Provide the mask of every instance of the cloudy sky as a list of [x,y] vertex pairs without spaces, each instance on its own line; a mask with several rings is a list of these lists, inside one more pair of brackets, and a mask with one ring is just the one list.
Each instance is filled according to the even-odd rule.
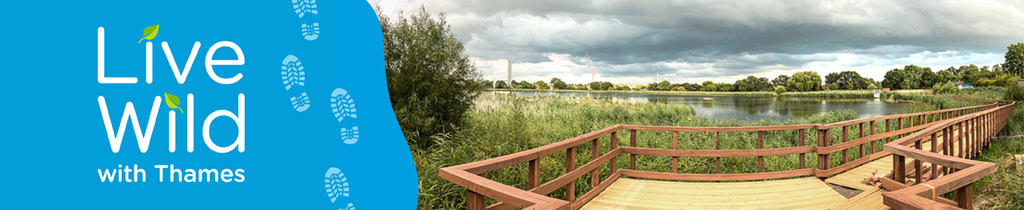
[[661,79],[675,83],[711,81],[731,83],[749,75],[772,78],[782,74],[790,75],[797,71],[814,70],[823,76],[830,72],[853,70],[880,81],[887,70],[912,64],[939,69],[967,64],[990,65],[1002,62],[1007,45],[1024,41],[1024,0],[753,0],[745,1],[711,0],[668,1],[594,0],[368,0],[373,5],[380,5],[385,13],[394,15],[399,11],[415,11],[422,5],[432,14],[444,12],[457,38],[466,45],[467,53],[486,78],[491,80],[498,59],[507,59],[513,62],[513,79],[533,82],[558,77],[570,83],[590,83],[591,69],[586,62],[588,52],[596,69],[596,80],[624,84],[646,84]]

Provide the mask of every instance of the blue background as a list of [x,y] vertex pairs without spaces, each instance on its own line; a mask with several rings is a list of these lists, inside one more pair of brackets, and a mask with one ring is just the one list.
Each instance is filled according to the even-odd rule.
[[[271,1],[197,1],[9,2],[4,6],[2,27],[3,91],[0,112],[3,117],[0,152],[0,183],[4,196],[0,196],[0,208],[26,209],[53,208],[95,208],[116,209],[241,208],[338,209],[352,202],[359,209],[415,209],[418,188],[413,161],[390,106],[383,67],[382,37],[375,13],[366,1],[318,1],[318,13],[297,17],[290,0]],[[184,109],[187,93],[195,96],[195,151],[186,151],[186,116],[180,113],[176,115],[176,152],[168,152],[168,107],[161,102],[148,151],[140,153],[131,121],[126,127],[119,154],[111,151],[96,97],[104,95],[116,133],[126,102],[133,102],[143,131],[149,118],[153,99],[165,92],[179,96]],[[216,153],[206,147],[201,134],[203,121],[213,111],[223,109],[238,114],[237,94],[245,93],[246,148],[244,152]],[[174,164],[176,168],[245,169],[245,182],[170,183],[165,171],[164,182],[158,182],[157,164]],[[210,46],[219,41],[231,41],[240,46],[246,59],[243,66],[214,66],[215,72],[225,79],[242,72],[242,80],[229,86],[216,83],[207,76],[203,61]],[[96,169],[114,169],[119,164],[138,164],[148,175],[146,183],[100,182]],[[297,56],[306,70],[306,85],[285,90],[280,75],[281,62],[288,54]],[[105,27],[106,77],[138,77],[138,84],[99,84],[97,80],[97,27]],[[350,195],[331,203],[324,186],[324,174],[330,166],[340,168],[350,184]],[[344,88],[355,100],[358,118],[335,119],[329,105],[333,89]],[[159,42],[168,42],[179,68],[183,70],[194,42],[202,42],[185,84],[177,84]],[[231,145],[238,133],[233,121],[223,116],[211,123],[212,140],[219,146]],[[153,84],[145,84],[145,42],[138,44],[145,26],[161,24],[153,43]],[[306,91],[312,100],[310,109],[300,113],[292,108],[289,98]],[[352,145],[341,143],[339,129],[359,126],[360,140]],[[319,22],[321,35],[314,42],[303,39],[299,26]],[[213,59],[235,59],[235,54],[228,48],[219,49]]]

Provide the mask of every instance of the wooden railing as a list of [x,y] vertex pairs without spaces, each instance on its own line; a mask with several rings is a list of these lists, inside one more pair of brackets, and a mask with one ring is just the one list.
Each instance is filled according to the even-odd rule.
[[[757,180],[809,176],[814,176],[823,179],[892,153],[915,158],[918,152],[901,150],[897,142],[907,143],[911,137],[928,136],[917,131],[931,131],[959,120],[1004,109],[998,102],[970,99],[989,104],[967,107],[908,114],[873,117],[829,124],[735,127],[686,127],[617,125],[541,147],[500,157],[441,169],[439,174],[442,178],[467,188],[467,209],[578,209],[591,200],[621,176],[667,180],[710,181]],[[528,164],[528,181],[526,189],[513,187],[485,178],[487,172],[510,167],[522,163]],[[715,134],[715,150],[685,150],[678,148],[680,132]],[[678,173],[678,161],[680,157],[703,157],[716,159],[715,174]],[[563,151],[565,155],[565,173],[545,183],[540,183],[541,158]],[[672,132],[672,149],[648,148],[638,147],[637,141],[638,131],[649,132]],[[719,150],[722,133],[732,135],[757,134],[757,149],[735,150]],[[758,166],[755,173],[722,173],[721,158],[756,157]],[[671,172],[659,172],[636,170],[637,155],[672,157]],[[764,156],[799,155],[799,165],[798,169],[765,172]],[[781,148],[764,148],[764,138],[767,132],[797,132],[798,146]],[[578,198],[575,194],[575,182],[586,174],[590,174],[591,189]],[[590,161],[581,166],[576,167],[577,145],[591,150]],[[929,159],[930,155],[922,160],[957,169],[969,169],[965,165],[948,164],[950,160]],[[629,130],[629,146],[620,146],[617,133],[623,130]],[[618,169],[617,156],[629,154],[629,169]],[[565,187],[565,199],[552,198],[546,195]],[[817,155],[816,167],[806,167],[806,155]],[[608,135],[608,151],[602,154],[599,140]],[[599,176],[599,170],[606,163],[611,172],[602,180]],[[816,146],[807,145],[806,138],[808,132],[814,133]],[[858,158],[851,161],[849,150],[856,147],[859,152]],[[987,128],[996,129],[996,118],[987,118],[987,122],[994,123]],[[498,203],[487,206],[485,197],[495,199]],[[876,123],[885,125],[883,131],[876,134]],[[875,151],[876,144],[885,144],[885,151]],[[859,131],[856,138],[850,139],[850,130]],[[953,173],[949,177],[966,173],[962,171]],[[834,160],[833,153],[842,157]],[[901,141],[889,142],[900,137]],[[841,135],[831,135],[834,131]],[[942,181],[944,177],[935,180]]]
[[[883,178],[883,184],[887,188],[895,191],[883,193],[884,204],[895,209],[973,209],[972,183],[996,171],[996,164],[969,159],[981,155],[982,147],[986,146],[1005,125],[1016,104],[1011,101],[999,101],[997,107],[943,121],[933,126],[885,145],[884,149],[894,154],[894,166],[892,176]],[[922,150],[922,142],[941,138],[943,142],[931,141],[931,150]],[[944,199],[942,195],[955,190],[954,200]],[[907,158],[914,159],[912,163],[906,163]],[[907,181],[911,177],[914,181]]]

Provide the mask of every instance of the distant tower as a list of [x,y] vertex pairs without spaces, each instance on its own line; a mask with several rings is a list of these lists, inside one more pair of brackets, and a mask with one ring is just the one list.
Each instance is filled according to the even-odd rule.
[[592,63],[592,62],[589,56],[589,52],[587,52],[588,64],[592,69],[592,82],[596,81],[595,80],[594,78],[596,74],[596,69]]
[[511,74],[512,68],[511,62],[506,59],[498,59],[495,64],[494,75],[495,81],[493,87],[496,87],[497,81],[504,80],[507,86],[512,86],[511,82],[512,78]]

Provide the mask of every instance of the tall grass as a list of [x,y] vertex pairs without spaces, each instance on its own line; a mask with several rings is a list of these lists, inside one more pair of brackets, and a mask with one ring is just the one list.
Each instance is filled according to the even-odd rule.
[[[856,119],[860,115],[851,110],[824,113],[803,119],[782,121],[774,120],[747,121],[737,120],[713,120],[695,116],[692,108],[677,105],[612,103],[604,100],[580,99],[528,98],[498,95],[479,98],[470,114],[474,126],[465,128],[450,135],[436,136],[437,145],[427,150],[414,150],[413,154],[420,177],[420,192],[419,209],[464,209],[465,189],[436,176],[440,168],[473,162],[515,153],[571,138],[617,124],[720,127],[781,125],[819,123],[824,124]],[[523,163],[487,173],[486,178],[517,188],[527,189],[527,164]],[[721,150],[756,149],[757,132],[722,132],[721,137]],[[680,132],[679,137],[679,149],[714,149],[715,133],[703,132]],[[541,158],[541,182],[547,182],[565,173],[565,152],[558,152]],[[779,148],[799,146],[797,130],[771,131],[764,133],[764,148]],[[671,149],[672,132],[639,131],[637,142],[639,147]],[[757,157],[739,157],[735,158],[722,158],[722,173],[757,173]],[[678,164],[679,173],[715,173],[715,159],[682,157]],[[765,156],[765,172],[799,169],[799,155]],[[645,171],[670,172],[672,157],[647,156],[638,156],[637,169]],[[591,160],[591,144],[585,143],[576,147],[576,166],[582,166]],[[579,178],[575,184],[577,198],[590,190],[590,174]],[[817,131],[809,128],[806,132],[805,145],[816,145]],[[842,143],[842,128],[830,130],[832,144]],[[620,146],[629,146],[629,132],[624,130],[617,133]],[[604,154],[610,149],[608,136],[599,139],[599,153]],[[817,167],[817,155],[809,154],[805,160],[807,169]],[[837,166],[843,163],[841,151],[831,155],[831,166]],[[610,167],[606,164],[599,168],[599,178],[603,179],[611,173]],[[860,131],[858,126],[851,126],[849,132],[850,140],[858,139]],[[618,156],[618,168],[628,168],[628,155]],[[859,148],[853,147],[849,152],[851,162],[859,157]],[[552,197],[564,198],[564,187],[547,195]],[[884,122],[876,124],[875,133],[885,132]],[[879,141],[873,151],[882,151],[883,141]],[[894,120],[891,129],[897,126]],[[488,204],[497,202],[489,199]]]
[[974,182],[973,189],[976,196],[975,202],[981,207],[985,209],[1024,209],[1024,175],[1024,165],[1020,164],[1019,159],[1015,161],[1010,154],[1024,154],[1024,138],[1016,137],[1011,138],[1001,138],[994,141],[990,144],[988,150],[981,156],[975,159],[983,161],[998,163],[998,171],[993,174]]

